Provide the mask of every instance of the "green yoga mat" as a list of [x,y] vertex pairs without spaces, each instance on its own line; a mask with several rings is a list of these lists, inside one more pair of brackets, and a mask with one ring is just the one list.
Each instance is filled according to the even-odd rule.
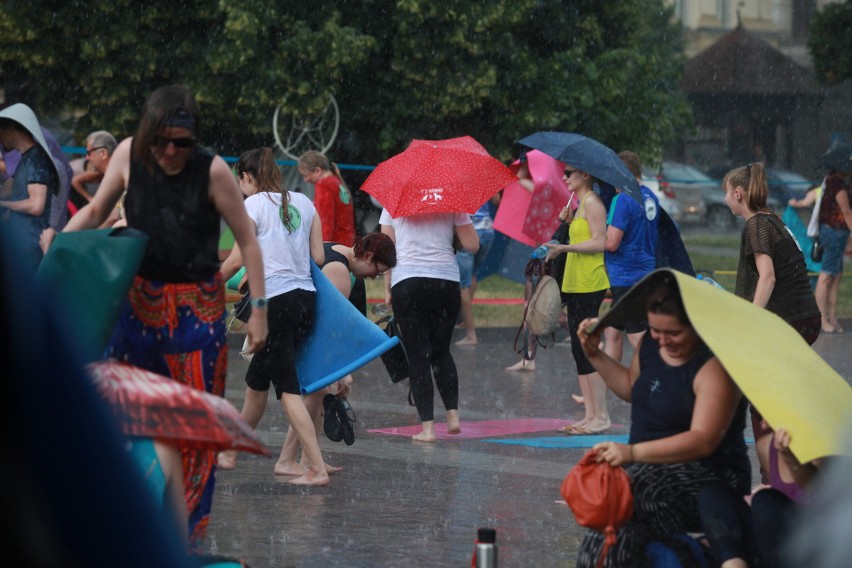
[[143,232],[129,228],[78,231],[58,234],[37,270],[37,278],[47,289],[55,292],[71,327],[72,335],[77,341],[79,352],[87,363],[100,358],[109,339],[132,282],[141,263],[148,238]]

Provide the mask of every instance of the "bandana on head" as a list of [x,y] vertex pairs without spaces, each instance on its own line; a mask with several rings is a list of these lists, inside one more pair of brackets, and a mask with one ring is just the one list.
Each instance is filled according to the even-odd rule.
[[188,129],[194,133],[196,126],[196,120],[189,112],[183,109],[179,109],[163,120],[162,126],[167,127],[175,127]]

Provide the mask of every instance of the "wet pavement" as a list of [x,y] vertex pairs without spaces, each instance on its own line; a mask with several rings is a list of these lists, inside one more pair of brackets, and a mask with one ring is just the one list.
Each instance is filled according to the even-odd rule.
[[[559,495],[560,484],[571,467],[584,455],[585,448],[552,449],[488,442],[489,438],[438,440],[435,444],[414,443],[410,438],[372,433],[367,430],[419,424],[416,411],[407,404],[408,381],[393,385],[379,359],[354,373],[355,383],[349,399],[357,417],[354,446],[322,439],[322,452],[328,463],[345,468],[326,488],[289,486],[287,478],[273,475],[273,466],[287,429],[283,412],[272,396],[257,432],[273,452],[273,458],[241,454],[235,471],[220,471],[206,545],[207,552],[242,557],[251,568],[279,567],[468,566],[478,526],[496,527],[500,566],[517,567],[573,566],[583,533]],[[568,395],[580,392],[566,334],[560,331],[555,348],[538,350],[535,371],[522,373],[503,370],[520,359],[512,350],[515,329],[478,329],[479,345],[452,348],[460,376],[461,422],[526,418],[581,419],[584,411]],[[848,381],[852,375],[852,360],[848,348],[852,334],[822,336],[813,347]],[[238,355],[243,336],[232,334],[226,397],[239,409],[242,405],[246,364]],[[626,434],[629,427],[629,406],[609,393],[609,407],[614,425],[609,434]],[[553,431],[499,436],[503,438],[534,438],[559,435]],[[443,422],[443,408],[436,394],[436,422]]]

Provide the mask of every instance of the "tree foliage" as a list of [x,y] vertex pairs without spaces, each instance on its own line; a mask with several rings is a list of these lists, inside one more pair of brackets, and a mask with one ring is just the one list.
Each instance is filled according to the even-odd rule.
[[808,47],[812,55],[817,80],[826,85],[835,85],[848,79],[852,78],[852,37],[849,32],[852,28],[852,0],[846,0],[845,2],[828,4],[819,12],[815,14],[811,22],[808,43]]
[[279,105],[283,114],[310,114],[323,106],[331,93],[341,106],[341,130],[331,156],[338,161],[376,163],[403,149],[412,138],[444,138],[470,134],[503,159],[514,154],[514,141],[537,130],[574,131],[594,137],[618,150],[628,148],[654,158],[691,119],[687,101],[677,87],[684,61],[679,30],[662,0],[603,2],[596,0],[493,0],[436,2],[432,0],[221,0],[217,1],[45,0],[36,3],[8,0],[0,3],[0,68],[8,97],[33,103],[42,113],[62,113],[75,119],[73,127],[80,136],[97,127],[131,135],[142,101],[155,87],[174,82],[187,83],[196,92],[208,126],[205,142],[231,152],[271,141],[271,115]]

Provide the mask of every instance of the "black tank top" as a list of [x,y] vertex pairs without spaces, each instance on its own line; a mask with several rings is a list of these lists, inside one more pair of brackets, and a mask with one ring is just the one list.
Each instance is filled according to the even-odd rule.
[[182,170],[173,176],[166,175],[157,165],[152,173],[131,153],[130,177],[124,204],[128,225],[146,233],[150,239],[138,274],[144,278],[168,282],[196,282],[209,279],[219,269],[218,246],[220,231],[220,216],[209,196],[209,173],[214,154],[208,149],[196,147]]
[[[661,359],[659,345],[646,333],[640,344],[640,375],[632,387],[630,443],[637,443],[669,437],[690,430],[695,400],[693,382],[698,371],[714,354],[703,344],[689,362],[676,367],[669,366]],[[716,451],[702,462],[711,467],[735,472],[740,476],[750,475],[750,464],[744,439],[746,401],[744,397],[740,400],[731,424]]]
[[332,247],[337,245],[339,243],[331,242],[325,242],[323,243],[325,259],[323,266],[331,262],[341,262],[349,271],[349,263],[346,256],[334,250]]

